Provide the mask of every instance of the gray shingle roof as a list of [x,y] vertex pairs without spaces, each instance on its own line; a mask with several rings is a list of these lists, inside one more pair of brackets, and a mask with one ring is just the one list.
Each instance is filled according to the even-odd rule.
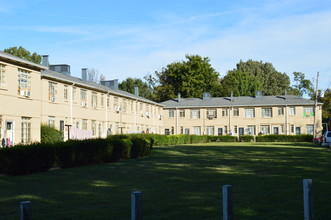
[[20,58],[11,54],[3,52],[4,51],[0,51],[0,58],[1,56],[3,60],[4,59],[14,61],[31,67],[36,68],[40,70],[45,69],[46,69],[48,68],[39,64],[34,63],[30,61]]
[[[264,96],[256,98],[248,96],[232,97],[232,101],[230,97],[219,97],[211,98],[208,100],[204,100],[200,98],[181,98],[179,103],[177,99],[165,101],[160,104],[164,104],[164,108],[182,108],[215,107],[227,107],[232,106],[236,107],[245,106],[282,106],[289,105],[287,106],[296,105],[313,105],[316,103],[312,100],[311,100],[292,95],[285,96]],[[323,103],[317,103],[320,105]]]
[[128,98],[135,99],[151,104],[161,106],[163,105],[161,104],[139,96],[135,96],[135,95],[125,91],[120,90],[116,90],[103,85],[92,82],[85,82],[81,79],[77,77],[69,76],[66,75],[61,73],[49,70],[45,70],[41,72],[41,76],[44,77],[52,79],[57,80],[71,84],[73,83],[79,86],[90,88],[96,90],[102,91],[106,93],[114,94]]

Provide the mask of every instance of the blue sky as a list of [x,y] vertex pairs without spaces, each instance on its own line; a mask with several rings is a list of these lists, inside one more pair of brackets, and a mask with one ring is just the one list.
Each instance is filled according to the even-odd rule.
[[14,46],[22,46],[32,52],[50,55],[50,64],[71,64],[71,71],[73,76],[80,76],[82,68],[95,68],[108,79],[117,79],[121,81],[129,77],[142,78],[148,74],[152,74],[171,62],[184,60],[186,54],[197,54],[211,59],[212,65],[223,77],[228,70],[233,69],[240,60],[246,61],[250,59],[272,63],[277,70],[286,73],[292,78],[292,73],[296,71],[305,73],[307,78],[316,82],[316,72],[320,72],[319,89],[325,89],[331,86],[331,1],[327,0],[184,0],[151,1],[143,0],[138,1],[128,0],[117,1],[109,0],[80,1],[76,0],[31,0],[27,1],[19,0],[0,0],[0,50]]

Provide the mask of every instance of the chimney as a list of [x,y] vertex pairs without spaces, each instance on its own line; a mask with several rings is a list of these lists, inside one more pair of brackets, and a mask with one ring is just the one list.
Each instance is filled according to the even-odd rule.
[[101,81],[101,85],[103,85],[115,90],[118,90],[118,79],[113,79],[115,80]]
[[235,101],[233,99],[233,91],[231,91],[231,102]]
[[203,100],[210,100],[211,96],[209,92],[204,92],[203,95]]
[[49,67],[49,55],[42,55],[42,66]]
[[135,86],[134,89],[134,94],[135,96],[139,96],[139,87]]
[[261,98],[263,94],[262,91],[256,91],[255,99],[256,98]]
[[178,102],[181,102],[181,95],[182,94],[178,93]]
[[86,82],[87,80],[87,68],[82,68],[82,81]]
[[61,73],[68,76],[72,75],[70,73],[70,65],[64,64],[57,64],[55,65],[49,65],[49,69],[53,71]]

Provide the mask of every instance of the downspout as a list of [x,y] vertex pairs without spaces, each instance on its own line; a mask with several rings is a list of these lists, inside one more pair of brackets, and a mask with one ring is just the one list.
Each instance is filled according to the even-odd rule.
[[175,110],[176,114],[176,135],[178,135],[178,124],[179,126],[178,117],[178,110],[176,106]]
[[288,107],[286,104],[285,109],[285,119],[286,131],[286,135],[290,134],[289,133],[288,120]]
[[231,115],[233,107],[231,109],[230,105],[228,109],[229,109],[228,116],[229,114],[229,134],[231,135],[232,134],[231,123]]
[[105,126],[106,130],[106,137],[108,134],[108,126],[109,128],[108,121],[108,106],[109,108],[108,104],[110,103],[108,98],[109,92],[107,92],[106,97],[106,103],[105,107],[106,105],[105,112],[105,118],[106,122]]

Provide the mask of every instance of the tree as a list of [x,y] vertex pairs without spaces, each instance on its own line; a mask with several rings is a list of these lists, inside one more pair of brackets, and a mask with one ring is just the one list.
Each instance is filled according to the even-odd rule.
[[160,71],[155,73],[155,77],[148,77],[150,85],[155,85],[155,97],[157,97],[155,101],[163,101],[171,99],[177,97],[178,93],[180,93],[182,97],[186,98],[189,97],[202,97],[203,92],[209,92],[213,95],[218,84],[218,79],[219,73],[214,70],[209,62],[211,60],[207,57],[202,58],[201,56],[197,55],[185,55],[187,61],[176,62],[169,64]]
[[32,53],[32,54],[27,50],[21,46],[19,48],[15,47],[9,47],[11,48],[4,49],[4,52],[8,53],[13,55],[27,60],[33,62],[37,64],[41,64],[42,56],[37,54],[36,52]]
[[133,78],[127,78],[127,79],[123,81],[119,84],[119,88],[124,91],[135,94],[134,93],[134,88],[137,87],[138,87],[139,91],[139,96],[143,97],[147,99],[152,99],[153,93],[153,91],[145,81],[144,83],[141,79]]
[[331,89],[327,89],[324,93],[324,97],[319,96],[318,99],[318,101],[323,103],[322,110],[322,122],[328,124],[328,129],[331,130]]
[[87,81],[92,82],[99,83],[99,72],[98,70],[93,68],[89,68],[88,70],[87,68]]
[[301,96],[301,97],[305,94],[309,95],[311,97],[315,96],[314,95],[314,90],[312,82],[309,80],[305,79],[305,74],[300,72],[293,72],[295,85],[292,86],[292,89],[289,90],[289,93],[295,95]]
[[264,95],[279,95],[284,94],[285,90],[287,90],[290,84],[290,80],[289,76],[285,73],[278,72],[273,66],[272,64],[267,62],[265,64],[261,61],[257,61],[249,60],[246,62],[241,61],[237,64],[236,69],[232,70],[233,71],[237,71],[245,73],[247,73],[252,76],[255,76],[257,80],[261,83],[261,88]]
[[229,71],[226,76],[222,79],[221,78],[220,92],[220,96],[230,96],[232,91],[234,96],[254,96],[256,91],[258,91],[262,89],[262,84],[257,78],[257,77],[246,72],[242,72],[238,70],[232,70],[234,71]]

